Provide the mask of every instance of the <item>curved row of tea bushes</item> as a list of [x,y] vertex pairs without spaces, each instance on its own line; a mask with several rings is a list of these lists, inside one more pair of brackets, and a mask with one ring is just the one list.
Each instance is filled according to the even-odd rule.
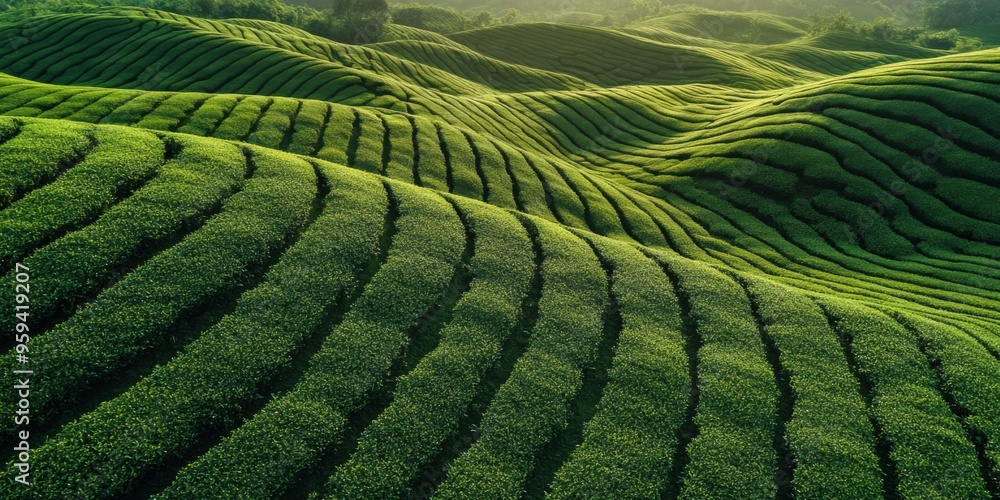
[[43,121],[39,120],[25,123],[17,122],[11,125],[19,132],[14,137],[0,144],[0,208],[5,208],[35,187],[59,176],[64,170],[73,166],[93,147],[92,138],[87,134],[91,127],[70,122]]
[[980,467],[993,493],[1000,484],[1000,363],[986,348],[965,332],[955,327],[936,321],[911,315],[902,315],[899,320],[915,333],[932,366],[937,370],[941,389],[944,393],[946,400],[957,414],[980,455]]
[[821,309],[805,295],[765,279],[743,275],[739,277],[744,282],[765,331],[778,352],[782,369],[787,373],[794,400],[785,403],[792,405],[790,419],[786,424],[785,435],[792,457],[779,457],[779,461],[795,464],[791,483],[796,498],[872,498],[882,495],[881,471],[874,450],[875,444],[874,431],[868,418],[858,383],[851,374],[842,348]]
[[163,494],[162,498],[185,498],[209,496],[221,489],[246,498],[270,498],[281,495],[296,479],[298,475],[316,466],[321,458],[338,440],[351,413],[364,405],[371,392],[382,386],[394,361],[408,342],[410,328],[441,298],[460,263],[467,235],[454,208],[438,195],[402,184],[392,184],[389,191],[399,211],[388,257],[338,324],[332,325],[319,350],[311,358],[304,374],[288,392],[268,402],[261,410],[204,455],[180,471],[176,480]]
[[701,342],[697,354],[699,399],[694,420],[698,432],[686,449],[689,461],[682,473],[680,496],[686,498],[773,496],[776,492],[775,478],[777,455],[772,443],[775,432],[778,393],[772,370],[765,356],[764,347],[746,295],[738,284],[717,270],[698,262],[675,259],[663,262],[676,277],[678,289],[689,298],[691,318]]
[[516,363],[507,381],[501,386],[481,420],[482,436],[454,462],[445,481],[435,493],[441,498],[500,497],[517,497],[534,465],[537,453],[566,424],[571,400],[583,384],[583,367],[595,359],[597,346],[602,334],[602,316],[607,300],[606,277],[594,253],[586,243],[560,227],[539,221],[536,225],[543,256],[541,269],[543,282],[538,317],[527,351]]
[[5,236],[0,242],[0,269],[7,269],[17,260],[71,229],[85,225],[154,176],[164,162],[165,147],[162,141],[151,133],[129,129],[100,129],[92,131],[96,146],[74,167],[47,185],[32,191],[0,212],[0,230]]
[[907,498],[989,498],[980,474],[975,449],[939,392],[928,360],[920,351],[917,338],[883,313],[867,307],[841,300],[824,297],[818,301],[829,315],[836,330],[850,350],[863,384],[870,384],[870,410],[879,427],[882,437],[889,446],[888,456],[896,475],[886,479],[887,489]]
[[392,404],[365,429],[351,458],[338,469],[329,482],[333,496],[343,498],[396,498],[404,496],[408,483],[419,473],[420,467],[436,454],[448,436],[456,432],[459,421],[476,394],[489,368],[497,362],[504,345],[512,335],[526,335],[530,333],[515,330],[534,270],[531,243],[525,230],[514,216],[501,211],[456,199],[459,209],[465,212],[475,239],[475,250],[469,266],[473,279],[470,288],[456,304],[451,322],[442,329],[440,344],[408,374],[401,378],[394,392]]
[[[32,352],[46,363],[35,368],[37,381],[32,388],[32,415],[40,421],[86,389],[132,361],[139,355],[158,344],[174,322],[184,313],[216,295],[232,289],[248,268],[263,265],[272,253],[283,248],[289,239],[305,222],[316,194],[316,177],[313,169],[303,162],[295,163],[277,153],[262,149],[252,152],[259,161],[255,173],[242,190],[225,201],[221,212],[203,226],[163,252],[157,254],[108,289],[66,321],[32,341]],[[7,367],[17,366],[12,352],[3,361]],[[10,401],[14,394],[10,392],[3,401]],[[73,254],[62,253],[63,259]]]
[[[33,488],[47,496],[124,494],[139,479],[159,469],[168,460],[179,458],[205,438],[205,434],[238,420],[242,410],[291,361],[292,353],[306,337],[324,326],[324,317],[358,284],[356,271],[378,255],[378,245],[386,210],[385,196],[377,182],[337,168],[325,168],[331,190],[325,197],[321,214],[268,272],[260,285],[242,294],[233,310],[179,353],[128,390],[69,425],[37,451],[33,461],[47,473]],[[298,177],[313,170],[307,162],[258,153],[258,175],[297,173]],[[308,185],[288,186],[309,195]],[[276,196],[297,197],[287,189]],[[91,441],[103,443],[96,449],[89,449]],[[274,200],[256,202],[273,207]]]
[[590,243],[611,267],[611,284],[623,321],[622,329],[607,383],[602,393],[596,414],[585,426],[582,443],[559,470],[550,489],[551,498],[658,498],[671,471],[674,450],[677,445],[677,433],[683,423],[691,385],[687,355],[684,350],[681,311],[672,285],[660,266],[634,248],[608,239],[589,238]]

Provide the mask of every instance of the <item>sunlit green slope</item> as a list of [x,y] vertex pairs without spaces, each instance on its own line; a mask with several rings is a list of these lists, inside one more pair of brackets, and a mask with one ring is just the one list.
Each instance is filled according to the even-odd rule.
[[[33,487],[1,489],[3,498],[305,498],[311,494],[336,498],[988,498],[997,496],[1000,460],[1000,208],[1000,123],[1000,49],[953,55],[841,36],[809,37],[806,22],[774,16],[677,15],[615,30],[548,23],[503,26],[443,36],[390,26],[391,40],[364,46],[341,45],[273,22],[204,20],[139,9],[88,9],[0,27],[15,50],[0,55],[0,271],[11,284],[17,261],[31,268]],[[5,413],[0,435],[9,474],[15,426]],[[17,367],[10,337],[0,341],[5,369]],[[729,27],[727,33],[705,33],[706,22]],[[3,393],[3,409],[15,407],[14,393]]]

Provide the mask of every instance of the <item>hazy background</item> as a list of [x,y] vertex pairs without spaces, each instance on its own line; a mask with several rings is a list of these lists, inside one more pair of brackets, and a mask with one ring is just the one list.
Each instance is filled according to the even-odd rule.
[[878,42],[910,43],[930,48],[953,50],[975,50],[983,39],[995,46],[1000,40],[1000,0],[408,0],[404,3],[387,0],[0,0],[0,23],[52,12],[62,12],[114,5],[147,7],[205,18],[247,18],[279,21],[337,41],[362,44],[383,41],[389,22],[447,34],[489,26],[523,22],[546,21],[612,27],[625,26],[651,18],[706,9],[781,15],[812,21],[814,34],[842,29]]
[[[996,17],[995,13],[1000,10],[1000,0],[409,0],[404,2],[389,2],[390,5],[418,4],[440,6],[454,9],[460,12],[486,11],[498,16],[515,9],[523,18],[557,18],[561,16],[577,20],[591,18],[580,14],[608,15],[613,18],[623,18],[627,12],[641,16],[660,9],[669,10],[693,6],[725,11],[762,11],[803,18],[819,15],[832,15],[841,10],[847,10],[858,20],[871,21],[879,17],[891,17],[905,25],[919,25],[926,24],[928,14],[940,5],[946,5],[950,13],[942,18],[939,27],[949,24],[984,22],[987,10],[992,14],[986,17]],[[305,4],[317,9],[329,8],[340,0],[286,0],[294,4]]]

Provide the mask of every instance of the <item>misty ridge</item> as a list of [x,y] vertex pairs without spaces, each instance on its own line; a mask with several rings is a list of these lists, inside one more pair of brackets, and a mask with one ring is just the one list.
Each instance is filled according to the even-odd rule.
[[[623,26],[666,15],[707,10],[740,13],[768,13],[809,20],[814,23],[813,32],[834,31],[852,31],[872,40],[910,43],[934,49],[974,50],[982,46],[979,34],[991,40],[989,24],[1000,21],[1000,2],[989,0],[747,0],[447,0],[399,3],[386,0],[87,0],[0,0],[0,19],[16,20],[46,12],[68,12],[100,6],[139,6],[210,18],[243,18],[275,21],[301,28],[313,34],[348,43],[372,43],[382,40],[383,27],[390,23],[427,30],[445,35],[471,29],[497,25],[530,22],[555,22],[607,27]],[[719,26],[705,25],[701,29],[708,32],[721,30]],[[750,34],[744,41],[755,42]]]

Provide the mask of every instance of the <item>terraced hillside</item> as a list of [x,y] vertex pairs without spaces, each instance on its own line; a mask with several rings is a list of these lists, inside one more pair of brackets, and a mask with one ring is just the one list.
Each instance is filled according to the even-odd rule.
[[[30,369],[31,487],[4,482],[2,498],[998,498],[1000,492],[1000,123],[1000,49],[952,55],[889,43],[876,47],[846,35],[808,36],[806,22],[775,17],[750,25],[736,16],[679,16],[612,30],[560,24],[510,25],[445,36],[392,26],[389,40],[367,46],[340,45],[276,23],[194,19],[158,11],[105,7],[0,25],[10,50],[0,52],[0,257],[6,312],[30,300],[30,316],[1,315],[2,341],[4,370]],[[11,478],[18,476],[18,393],[2,391],[1,457]],[[31,291],[11,293],[27,278]]]

